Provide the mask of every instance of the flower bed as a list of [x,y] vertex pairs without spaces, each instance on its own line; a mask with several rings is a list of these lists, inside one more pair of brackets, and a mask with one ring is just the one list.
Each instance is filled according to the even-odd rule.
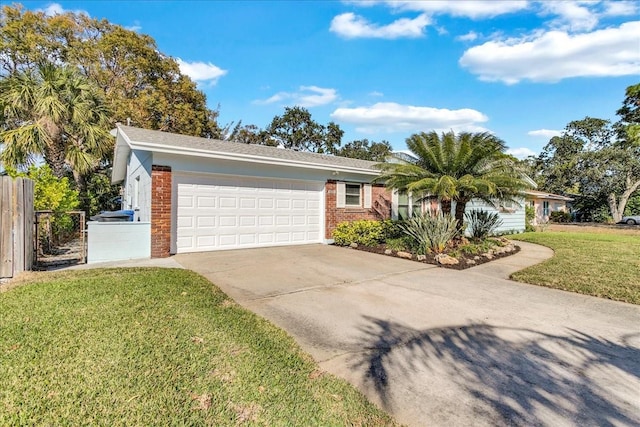
[[421,262],[436,265],[440,267],[461,270],[469,268],[518,253],[521,248],[507,239],[503,238],[490,239],[495,241],[496,245],[486,251],[476,252],[465,252],[465,246],[468,245],[464,240],[456,245],[447,253],[438,254],[434,253],[429,253],[424,255],[420,255],[407,251],[392,249],[386,244],[381,244],[370,246],[354,243],[344,248],[353,249],[411,260],[417,262]]

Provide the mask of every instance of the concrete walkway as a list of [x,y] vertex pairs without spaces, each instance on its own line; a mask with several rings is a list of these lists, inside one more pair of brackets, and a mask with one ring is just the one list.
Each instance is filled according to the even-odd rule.
[[322,369],[349,380],[373,401],[394,415],[402,423],[415,426],[428,425],[466,426],[525,425],[569,426],[598,425],[640,425],[640,307],[521,283],[503,279],[514,271],[547,258],[552,252],[543,248],[518,242],[524,249],[517,255],[462,271],[457,271],[339,247],[315,245],[176,255],[177,262],[205,276],[242,305],[284,328],[317,360]]

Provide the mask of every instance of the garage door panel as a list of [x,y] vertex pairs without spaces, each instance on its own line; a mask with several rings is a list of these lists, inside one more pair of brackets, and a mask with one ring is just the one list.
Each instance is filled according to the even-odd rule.
[[177,212],[176,243],[177,252],[187,252],[265,246],[283,244],[317,243],[321,241],[321,202],[323,183],[319,182],[287,181],[262,178],[205,176],[176,174],[176,187],[178,195]]
[[219,219],[219,223],[220,227],[236,227],[237,223],[237,219],[236,216],[220,216]]
[[250,198],[244,197],[240,199],[240,208],[243,209],[255,209],[256,207],[256,202],[257,202],[255,198]]
[[219,237],[220,247],[237,247],[237,235],[235,234],[229,234],[227,235],[220,235]]
[[197,227],[199,228],[214,227],[216,226],[216,218],[213,216],[201,216],[197,217]]
[[240,216],[239,222],[239,226],[242,227],[255,227],[256,225],[256,219],[258,219],[254,216]]

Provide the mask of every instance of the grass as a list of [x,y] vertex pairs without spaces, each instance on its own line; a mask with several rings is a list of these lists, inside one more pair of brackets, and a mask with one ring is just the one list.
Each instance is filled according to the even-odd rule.
[[31,282],[0,294],[0,425],[81,425],[94,424],[115,426],[134,425],[333,425],[394,425],[393,420],[346,382],[319,371],[317,366],[285,332],[237,305],[203,277],[184,270],[144,269],[105,269],[32,276]]
[[527,268],[512,275],[513,279],[523,282],[636,304],[640,304],[640,235],[626,231],[618,231],[614,229],[582,230],[574,228],[575,231],[556,231],[532,233],[510,236],[510,238],[538,244],[552,248],[555,252],[554,257],[543,263]]

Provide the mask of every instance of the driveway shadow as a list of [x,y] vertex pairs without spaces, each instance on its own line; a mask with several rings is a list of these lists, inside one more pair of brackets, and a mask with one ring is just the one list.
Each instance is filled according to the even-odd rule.
[[412,383],[411,389],[421,388],[419,401],[427,403],[455,389],[457,394],[446,395],[440,406],[447,403],[474,416],[487,417],[493,423],[511,425],[552,425],[559,421],[575,425],[640,425],[640,348],[631,344],[640,334],[623,337],[619,343],[596,337],[574,330],[565,330],[566,334],[556,335],[525,329],[498,327],[481,323],[464,326],[417,330],[402,324],[365,316],[358,345],[367,350],[351,360],[353,369],[366,372],[365,385],[373,387],[385,408],[393,412],[399,401],[392,392],[396,384]]

